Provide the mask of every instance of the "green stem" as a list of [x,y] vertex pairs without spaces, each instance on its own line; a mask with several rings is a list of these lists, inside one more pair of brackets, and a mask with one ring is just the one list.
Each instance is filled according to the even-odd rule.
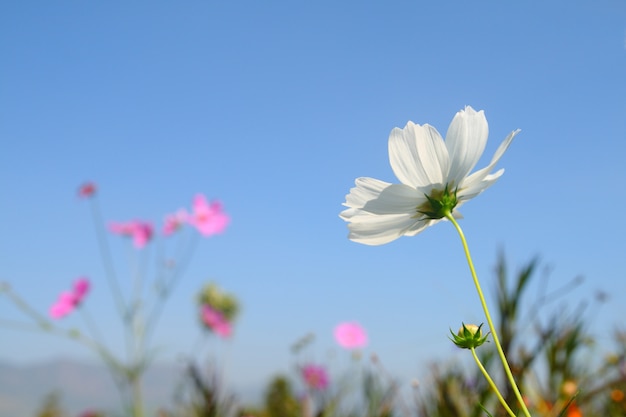
[[120,316],[127,314],[127,307],[113,266],[113,262],[111,253],[105,237],[104,227],[104,223],[96,201],[93,197],[90,200],[92,212],[92,216],[101,256],[105,270],[105,276],[117,306]]
[[445,216],[455,227],[461,239],[466,257],[475,286],[490,329],[501,361],[507,377],[523,412],[526,417],[531,417],[530,413],[527,408],[516,383],[501,345],[494,325],[481,288],[473,263],[469,250],[468,245],[462,230],[455,218],[448,212]]
[[490,386],[495,393],[498,399],[502,405],[506,410],[511,417],[517,417],[514,413],[510,408],[502,396],[494,382],[482,364],[477,355],[474,348],[470,348],[471,352],[478,367],[483,374],[487,381]]
[[132,386],[133,408],[133,417],[143,417],[142,399],[141,378],[137,375],[131,382]]

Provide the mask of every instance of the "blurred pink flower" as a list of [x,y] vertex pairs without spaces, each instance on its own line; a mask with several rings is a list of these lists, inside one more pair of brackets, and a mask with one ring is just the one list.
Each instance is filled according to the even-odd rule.
[[56,303],[51,306],[49,313],[51,317],[55,319],[59,319],[69,314],[74,308],[74,302],[73,304],[74,297],[72,293],[68,292],[62,292],[59,297]]
[[328,376],[326,371],[324,367],[312,364],[308,364],[301,368],[301,373],[304,380],[307,386],[312,389],[316,389],[320,390],[324,389],[328,386],[329,382]]
[[59,319],[71,313],[74,309],[80,305],[88,293],[90,286],[89,280],[86,278],[79,278],[74,284],[72,293],[65,291],[60,294],[56,303],[51,306],[49,313],[52,318]]
[[193,212],[189,219],[189,223],[196,227],[200,233],[206,236],[210,236],[214,234],[222,233],[230,221],[229,217],[222,209],[222,204],[218,201],[214,201],[209,204],[203,194],[197,194],[194,199],[193,206]]
[[113,233],[134,238],[133,239],[133,243],[136,248],[141,249],[149,242],[153,235],[153,226],[148,222],[144,222],[139,220],[135,220],[124,223],[114,222],[109,223],[109,230]]
[[95,183],[91,182],[86,182],[79,187],[78,192],[78,196],[82,198],[87,198],[92,197],[95,193],[97,188]]
[[77,305],[81,303],[87,294],[90,288],[90,281],[86,278],[80,278],[75,281],[74,286],[74,292],[75,302]]
[[82,417],[99,417],[102,415],[98,413],[98,412],[90,410],[84,412],[79,416]]
[[230,337],[232,330],[230,323],[226,319],[221,312],[215,309],[208,305],[203,305],[201,311],[202,319],[206,326],[212,331],[222,337]]
[[340,346],[346,349],[353,349],[365,346],[367,343],[367,335],[364,329],[356,322],[347,322],[339,324],[335,327],[334,334],[336,340]]
[[184,209],[180,209],[175,213],[166,215],[163,228],[163,235],[168,236],[174,233],[182,227],[188,220],[189,215]]

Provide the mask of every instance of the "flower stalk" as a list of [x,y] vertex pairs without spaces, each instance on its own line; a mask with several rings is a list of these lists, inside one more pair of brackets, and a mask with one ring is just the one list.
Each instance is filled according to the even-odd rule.
[[508,380],[511,386],[523,412],[526,417],[531,417],[530,413],[527,408],[516,383],[500,342],[483,293],[475,270],[467,242],[463,232],[459,224],[449,211],[445,216],[454,226],[460,237],[474,284],[476,289],[492,335],[494,343]]
[[514,413],[506,402],[499,390],[487,371],[482,364],[476,353],[475,348],[470,348],[473,357],[478,367],[497,397],[499,401],[504,408],[511,417],[516,417],[515,413]]

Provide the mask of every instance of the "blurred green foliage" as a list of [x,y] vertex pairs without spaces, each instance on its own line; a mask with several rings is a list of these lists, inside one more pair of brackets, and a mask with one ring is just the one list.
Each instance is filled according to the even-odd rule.
[[208,305],[223,314],[226,319],[230,322],[233,322],[236,318],[239,312],[240,306],[235,296],[223,291],[214,283],[209,283],[201,289],[197,297],[199,305]]
[[[495,294],[496,304],[495,318],[504,352],[533,416],[550,417],[626,417],[626,331],[615,331],[610,355],[601,355],[594,337],[587,328],[591,323],[586,303],[572,306],[568,298],[571,289],[580,283],[577,278],[548,293],[548,273],[541,274],[539,259],[532,259],[514,274],[510,274],[504,255],[500,252],[496,268]],[[338,378],[327,392],[313,394],[300,387],[287,376],[275,376],[265,389],[263,402],[255,407],[241,406],[221,383],[215,368],[201,370],[190,364],[185,374],[185,382],[178,406],[174,410],[160,413],[159,417],[480,417],[488,416],[501,417],[507,416],[479,370],[461,363],[432,363],[428,378],[410,388],[401,386],[383,368],[378,357],[372,356],[371,365],[349,370],[343,379]],[[514,411],[520,413],[515,397],[505,380],[492,343],[486,343],[477,349],[482,362],[499,386],[501,392]],[[237,315],[238,307],[235,297],[220,292],[216,286],[208,284],[199,295],[199,302],[214,305],[231,320]],[[45,399],[37,417],[66,417],[59,405],[58,396],[52,395]],[[540,295],[528,296],[529,285],[539,274]],[[308,335],[291,349],[296,354],[311,343],[313,336]],[[595,301],[602,302],[604,296],[598,296]],[[559,302],[558,307],[549,307]]]
[[[497,301],[496,323],[504,352],[533,416],[552,417],[625,417],[626,403],[623,395],[626,383],[625,364],[626,339],[621,332],[616,338],[617,353],[606,358],[599,357],[593,336],[587,331],[586,304],[568,307],[567,298],[569,290],[581,281],[576,278],[560,289],[528,300],[527,293],[530,282],[538,275],[539,261],[535,258],[521,268],[515,276],[510,276],[504,255],[500,253],[497,264],[495,293]],[[507,416],[479,371],[466,371],[457,364],[433,364],[429,386],[419,395],[417,415],[421,417],[471,417],[486,416],[485,408],[496,417]],[[504,381],[502,370],[495,358],[495,349],[486,343],[478,351],[482,361],[496,381]],[[507,384],[501,383],[498,388],[515,413],[520,412],[513,392]],[[558,301],[565,302],[551,313],[546,311],[547,305]],[[549,278],[544,274],[542,282],[544,290]]]

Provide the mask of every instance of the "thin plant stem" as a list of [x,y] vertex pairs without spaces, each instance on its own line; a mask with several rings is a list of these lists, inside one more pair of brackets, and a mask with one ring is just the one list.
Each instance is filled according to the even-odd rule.
[[476,353],[475,348],[470,348],[470,349],[474,359],[481,372],[482,372],[488,383],[502,405],[506,410],[509,415],[513,417],[517,417],[516,416],[504,399],[498,389],[494,382],[482,364]]
[[455,227],[460,237],[474,283],[492,335],[498,354],[503,365],[504,370],[516,397],[525,416],[527,417],[531,417],[530,413],[527,408],[516,383],[501,345],[494,325],[483,293],[475,270],[466,239],[462,230],[455,218],[454,218],[449,211],[446,215],[446,217]]
[[96,342],[98,344],[104,348],[105,346],[104,339],[101,334],[98,327],[91,317],[91,316],[83,306],[78,306],[77,309],[79,312],[88,329],[91,334],[91,336]]
[[140,375],[136,375],[132,382],[133,400],[133,417],[143,417],[142,393],[141,379]]
[[32,318],[41,328],[45,328],[50,327],[50,323],[48,319],[34,309],[20,297],[15,293],[11,289],[8,285],[2,288],[3,291],[12,302],[17,307],[28,316]]
[[101,257],[105,271],[105,276],[109,285],[117,306],[119,314],[124,317],[127,313],[127,307],[120,287],[116,275],[110,250],[105,237],[104,231],[102,230],[104,223],[95,199],[91,198],[90,200],[95,231],[97,237],[99,249],[101,253]]
[[[91,202],[92,214],[99,247],[105,271],[105,275],[111,291],[117,306],[118,312],[126,330],[125,333],[125,342],[127,350],[127,354],[132,362],[136,362],[137,350],[137,343],[133,330],[135,319],[136,319],[138,304],[127,303],[124,297],[116,275],[111,253],[103,231],[104,223],[95,199],[91,198]],[[139,417],[143,416],[141,385],[141,378],[136,376],[129,382],[127,376],[123,377],[131,384],[131,401],[132,413],[134,417]],[[107,361],[107,356],[103,355],[106,361],[110,366],[112,361]],[[136,283],[136,289],[140,289],[141,283]],[[127,375],[124,371],[120,375]]]
[[120,368],[120,365],[106,348],[95,340],[84,335],[78,331],[73,329],[64,329],[54,324],[34,309],[20,297],[9,289],[5,287],[4,292],[14,304],[28,316],[32,318],[36,322],[39,329],[47,332],[75,340],[98,354],[113,367]]
[[186,246],[186,251],[182,253],[186,254],[176,266],[172,274],[167,281],[163,280],[163,286],[157,295],[158,297],[153,306],[147,318],[145,328],[145,343],[148,344],[154,334],[156,326],[164,307],[165,302],[180,279],[189,263],[198,240],[196,235],[194,234],[191,238],[190,242]]

